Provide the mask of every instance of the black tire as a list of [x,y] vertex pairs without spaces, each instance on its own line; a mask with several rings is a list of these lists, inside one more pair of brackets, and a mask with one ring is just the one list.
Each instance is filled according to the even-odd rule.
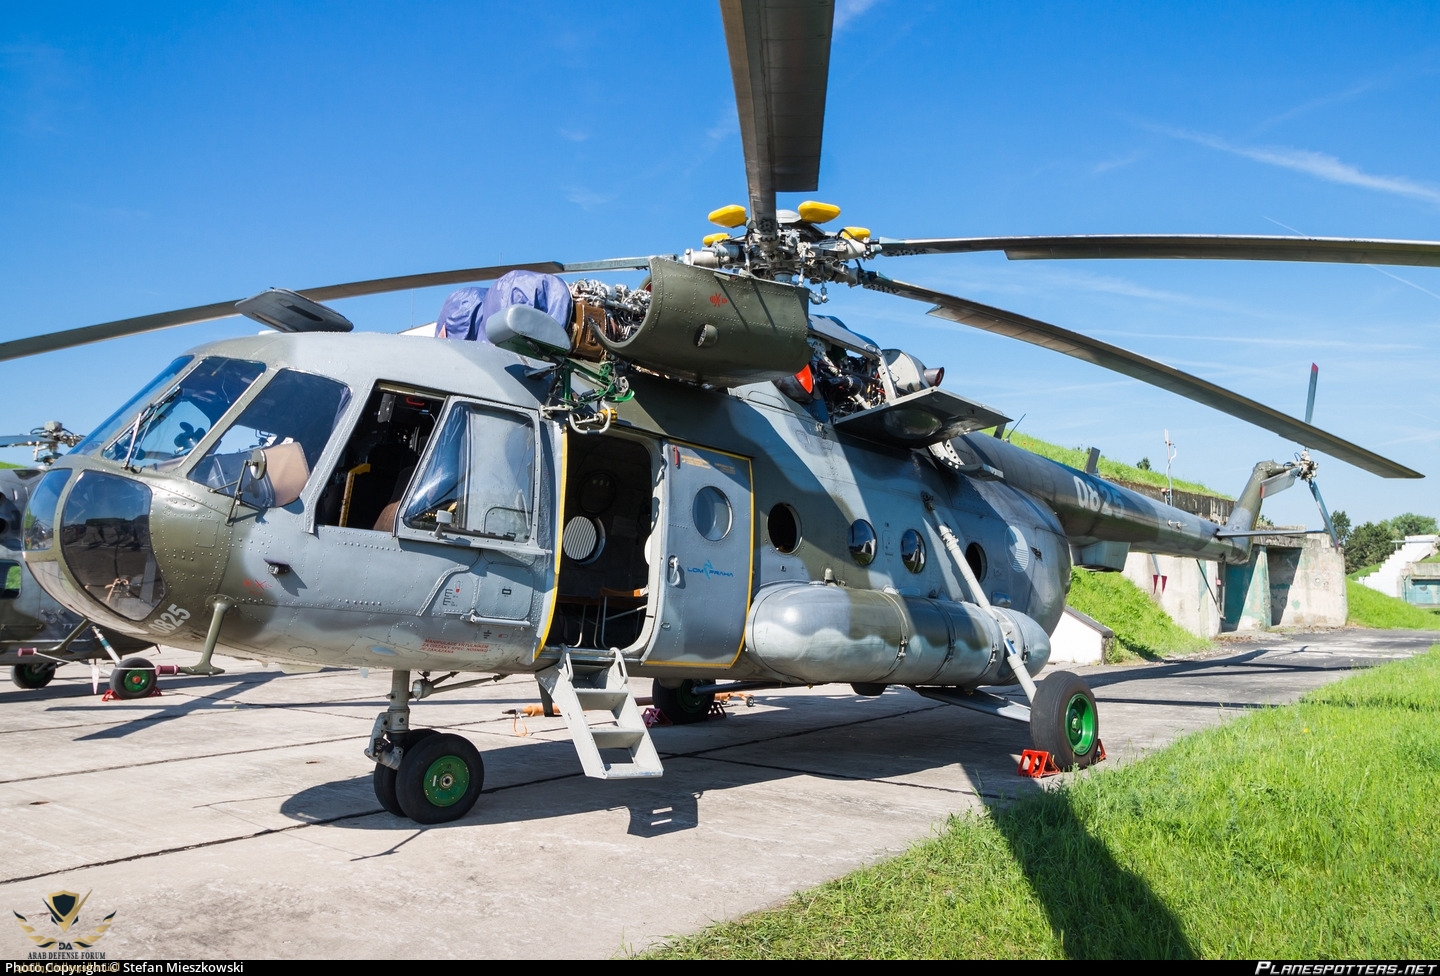
[[1084,680],[1072,672],[1058,670],[1039,683],[1031,711],[1031,734],[1034,747],[1049,753],[1059,769],[1087,768],[1097,759],[1100,743],[1098,713],[1094,697]]
[[714,691],[704,695],[697,695],[692,690],[696,682],[687,679],[675,688],[667,688],[657,678],[652,687],[652,699],[655,706],[672,725],[692,724],[705,721],[708,716],[715,697]]
[[[376,797],[386,811],[398,817],[406,816],[399,803],[396,791],[397,771],[386,765],[377,763],[372,774],[372,787]],[[403,747],[407,749],[427,737],[436,734],[435,729],[416,729],[404,734],[403,739]]]
[[111,672],[109,681],[111,690],[116,698],[126,700],[143,698],[152,694],[157,684],[156,671],[154,665],[146,659],[137,657],[123,659]]
[[43,688],[50,683],[54,676],[57,666],[54,662],[44,661],[32,664],[19,664],[12,667],[12,682],[19,688],[26,690],[35,690]]
[[882,683],[851,683],[852,689],[856,695],[864,697],[877,697],[884,694],[889,685]]
[[397,800],[404,814],[417,823],[432,824],[454,821],[466,815],[477,800],[483,786],[483,763],[479,752],[467,738],[452,734],[436,734],[425,738],[405,751],[396,779]]

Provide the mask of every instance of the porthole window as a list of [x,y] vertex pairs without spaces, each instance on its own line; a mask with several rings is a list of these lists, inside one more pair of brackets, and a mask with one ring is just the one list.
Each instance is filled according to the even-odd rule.
[[780,552],[786,554],[793,553],[798,547],[801,538],[798,514],[789,504],[779,503],[770,510],[767,523],[767,532],[772,545]]
[[712,486],[706,486],[696,494],[693,505],[692,514],[695,527],[700,534],[709,541],[720,541],[728,534],[732,523],[732,510],[728,499],[719,489]]
[[861,566],[867,566],[875,559],[877,548],[877,538],[874,528],[866,521],[862,519],[852,523],[849,529],[848,540],[849,551],[857,564]]
[[565,555],[580,564],[587,564],[595,561],[603,551],[605,540],[604,526],[599,520],[584,516],[575,516],[566,524],[562,539],[562,547]]
[[971,542],[965,551],[965,558],[977,582],[984,582],[988,569],[988,562],[983,549],[978,543]]
[[597,515],[606,511],[614,501],[617,491],[615,479],[610,472],[601,470],[589,472],[583,476],[579,490],[579,506],[586,514]]
[[910,529],[903,534],[901,541],[901,558],[904,565],[911,573],[919,574],[925,566],[926,555],[924,540],[916,530]]

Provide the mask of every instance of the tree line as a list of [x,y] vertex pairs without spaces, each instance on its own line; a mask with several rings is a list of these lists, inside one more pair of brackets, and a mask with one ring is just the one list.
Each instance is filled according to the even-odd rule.
[[1383,563],[1395,550],[1395,542],[1409,535],[1440,534],[1440,528],[1435,517],[1406,513],[1381,522],[1367,522],[1352,528],[1350,520],[1344,511],[1337,511],[1331,516],[1339,540],[1344,549],[1346,574],[1352,573],[1359,569]]

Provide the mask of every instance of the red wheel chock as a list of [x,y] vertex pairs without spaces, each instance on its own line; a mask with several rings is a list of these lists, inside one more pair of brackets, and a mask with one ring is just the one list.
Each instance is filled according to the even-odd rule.
[[[102,696],[102,702],[108,702],[118,700],[125,700],[118,697],[112,689],[107,689]],[[161,690],[156,686],[149,694],[142,697],[158,697],[162,695]]]
[[1017,770],[1017,775],[1033,778],[1039,778],[1057,774],[1061,772],[1054,762],[1049,752],[1041,750],[1027,749],[1022,752],[1019,766]]
[[[1061,773],[1049,752],[1041,750],[1027,749],[1022,752],[1020,763],[1017,771],[1018,775],[1037,779]],[[1096,740],[1096,756],[1091,765],[1106,760],[1106,753],[1102,742]]]

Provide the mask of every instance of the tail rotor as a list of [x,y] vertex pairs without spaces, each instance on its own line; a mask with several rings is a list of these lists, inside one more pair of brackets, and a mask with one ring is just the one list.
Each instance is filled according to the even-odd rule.
[[[1332,518],[1324,501],[1316,479],[1318,463],[1311,458],[1307,448],[1303,447],[1292,470],[1295,476],[1306,482],[1315,500],[1324,522],[1325,528],[1335,546],[1339,548],[1340,542]],[[1305,420],[1306,425],[1311,425],[1315,402],[1318,379],[1318,364],[1312,363],[1310,374]]]

